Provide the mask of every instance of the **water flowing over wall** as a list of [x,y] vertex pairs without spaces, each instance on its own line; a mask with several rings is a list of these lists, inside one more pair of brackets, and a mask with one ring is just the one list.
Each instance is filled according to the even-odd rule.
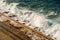
[[[27,24],[25,25],[30,25],[34,27],[40,27],[37,29],[41,28],[40,29],[44,30],[46,34],[54,34],[55,32],[55,31],[60,30],[59,28],[60,26],[60,0],[1,0],[0,3],[0,10],[1,8],[0,12],[3,12],[7,13],[8,12],[9,13],[8,16],[11,15],[16,15],[18,20],[22,21],[23,24],[23,22]],[[16,18],[14,17],[12,18],[16,20]],[[29,24],[27,20],[31,21],[29,22]],[[55,35],[54,37],[56,37]],[[6,11],[7,12],[5,12],[5,11]],[[54,33],[53,33],[53,32],[54,32]]]

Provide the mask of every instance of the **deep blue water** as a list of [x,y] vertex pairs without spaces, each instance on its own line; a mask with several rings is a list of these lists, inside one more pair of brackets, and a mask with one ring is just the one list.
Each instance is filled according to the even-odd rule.
[[25,6],[29,7],[37,9],[35,8],[41,8],[42,6],[44,10],[47,9],[49,10],[60,11],[60,0],[5,0],[9,3],[13,3],[14,2],[21,3],[17,6],[27,7]]
[[34,9],[38,11],[38,9],[43,8],[44,11],[53,11],[57,12],[57,15],[53,16],[55,15],[51,16],[48,17],[52,18],[51,17],[53,18],[56,17],[60,15],[59,12],[60,14],[60,0],[4,0],[8,3],[21,3],[17,5],[18,9],[20,7],[28,7],[29,8],[30,6],[31,10]]

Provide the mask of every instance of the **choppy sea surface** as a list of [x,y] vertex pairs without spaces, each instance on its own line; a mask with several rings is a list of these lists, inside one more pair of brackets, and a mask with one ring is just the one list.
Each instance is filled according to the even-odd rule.
[[[17,15],[17,19],[21,21],[25,21],[26,24],[28,25],[31,24],[31,26],[33,26],[33,27],[39,27],[40,29],[44,30],[42,31],[44,33],[43,31],[45,31],[45,33],[47,36],[48,34],[53,35],[53,38],[56,38],[56,40],[60,40],[60,36],[59,35],[60,35],[60,31],[59,30],[60,30],[60,0],[2,0],[0,1],[0,9],[1,9],[0,12],[4,12],[7,11],[8,12],[9,11],[9,15],[13,15],[14,14]],[[29,24],[27,20],[32,21]],[[10,11],[9,11],[10,10]],[[21,17],[22,16],[22,17]],[[38,29],[37,29],[38,30]]]
[[[43,13],[41,14],[48,15],[49,15],[50,16],[46,16],[50,19],[53,19],[59,17],[60,15],[60,0],[5,0],[6,2],[10,4],[11,3],[20,3],[16,6],[17,8],[24,7],[29,8],[29,9],[34,11],[41,12],[39,11],[43,10]],[[54,15],[50,15],[48,14],[52,14],[49,12],[53,12],[55,13],[51,13]],[[39,13],[39,14],[40,14],[41,13]]]

